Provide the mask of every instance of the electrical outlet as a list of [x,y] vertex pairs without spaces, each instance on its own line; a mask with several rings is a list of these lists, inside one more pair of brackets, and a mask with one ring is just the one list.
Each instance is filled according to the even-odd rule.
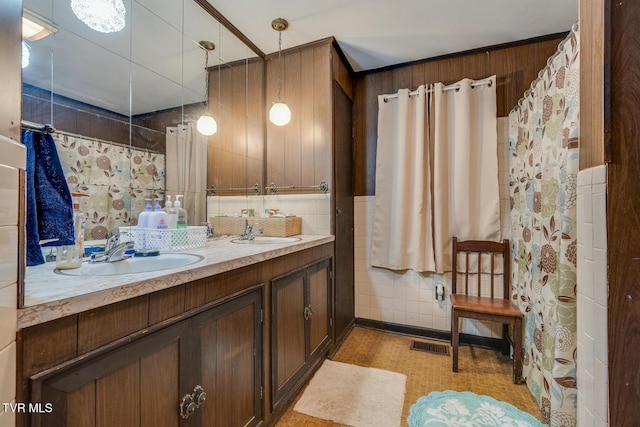
[[444,287],[441,283],[437,283],[435,287],[435,297],[437,301],[444,301]]

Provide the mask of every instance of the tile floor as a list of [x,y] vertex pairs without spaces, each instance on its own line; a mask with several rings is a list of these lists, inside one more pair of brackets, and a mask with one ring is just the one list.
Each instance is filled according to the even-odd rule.
[[[512,366],[509,358],[496,351],[461,346],[459,357],[459,373],[451,372],[451,356],[438,355],[410,349],[412,337],[404,336],[365,328],[355,327],[333,358],[336,361],[398,372],[407,375],[407,380],[402,425],[406,425],[406,419],[411,405],[420,397],[432,391],[442,391],[447,390],[468,391],[491,396],[499,400],[508,402],[520,409],[532,414],[542,421],[539,409],[535,400],[524,383],[520,385],[513,385],[511,373]],[[297,397],[277,423],[277,427],[324,426],[340,426],[342,425],[301,414],[293,411]]]

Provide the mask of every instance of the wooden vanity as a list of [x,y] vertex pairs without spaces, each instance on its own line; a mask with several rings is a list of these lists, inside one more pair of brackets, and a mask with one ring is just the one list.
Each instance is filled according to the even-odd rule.
[[17,418],[19,426],[219,426],[272,425],[327,354],[336,346],[334,338],[335,286],[332,278],[334,246],[333,236],[304,236],[300,242],[280,246],[236,245],[226,242],[210,242],[207,248],[191,251],[206,257],[202,262],[141,280],[129,275],[130,284],[116,283],[107,289],[27,306],[19,314],[18,351],[18,401],[42,404]]

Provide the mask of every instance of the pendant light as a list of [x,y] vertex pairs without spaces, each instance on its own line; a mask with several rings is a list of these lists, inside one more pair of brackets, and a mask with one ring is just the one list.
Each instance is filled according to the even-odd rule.
[[71,8],[76,17],[92,29],[99,32],[106,33],[111,33],[121,31],[125,26],[126,9],[122,0],[70,0]]
[[279,35],[278,56],[280,67],[281,67],[278,82],[278,102],[273,104],[269,112],[269,120],[274,124],[278,126],[285,126],[291,119],[291,112],[288,106],[281,100],[282,80],[284,72],[284,64],[281,56],[282,40],[282,31],[285,31],[288,27],[288,23],[284,18],[279,18],[272,21],[271,25],[274,30],[278,31]]
[[214,118],[209,113],[209,77],[208,62],[209,52],[215,50],[215,43],[208,41],[200,41],[199,44],[205,51],[205,112],[201,115],[197,121],[197,129],[202,135],[209,136],[215,134],[217,131],[217,124]]

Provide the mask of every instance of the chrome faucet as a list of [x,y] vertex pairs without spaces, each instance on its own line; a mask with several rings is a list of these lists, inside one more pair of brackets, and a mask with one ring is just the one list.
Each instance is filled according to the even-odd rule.
[[215,234],[214,228],[210,221],[206,221],[208,222],[203,222],[201,223],[202,225],[207,227],[207,238],[210,238],[214,236]]
[[244,234],[239,238],[242,240],[252,240],[254,239],[256,234],[260,234],[264,233],[262,228],[254,230],[253,229],[254,224],[247,224],[245,228]]
[[105,247],[105,252],[101,253],[93,254],[90,259],[89,263],[107,262],[109,263],[119,261],[133,256],[133,253],[128,253],[127,251],[131,250],[135,247],[135,242],[131,240],[124,242],[120,242],[121,233],[115,233],[108,238]]

